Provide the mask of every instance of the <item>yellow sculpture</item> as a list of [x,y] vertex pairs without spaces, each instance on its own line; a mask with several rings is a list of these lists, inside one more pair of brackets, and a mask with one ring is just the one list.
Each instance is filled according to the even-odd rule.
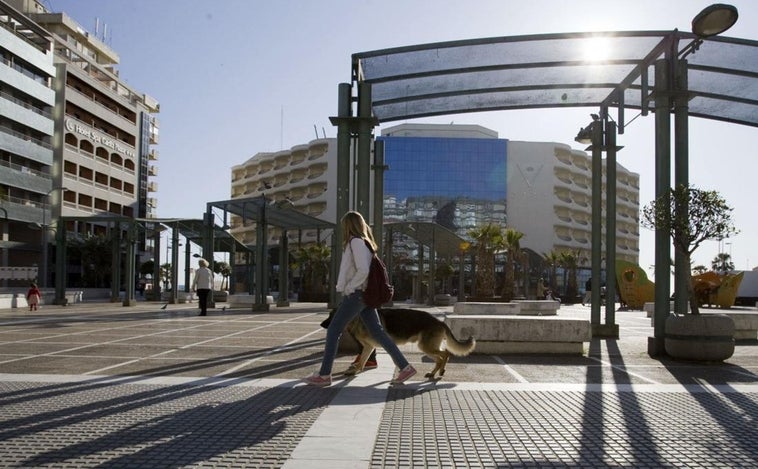
[[693,277],[693,287],[700,306],[707,305],[711,306],[715,304],[721,308],[729,308],[734,305],[738,290],[744,275],[743,273],[721,275],[711,271]]
[[649,280],[645,272],[636,264],[624,260],[616,259],[616,280],[620,301],[631,309],[643,309],[644,303],[654,301],[655,295],[655,288],[654,283]]
[[[692,277],[692,283],[699,306],[708,305],[716,305],[721,308],[729,308],[734,305],[739,287],[745,273],[721,275],[715,272],[707,272]],[[647,278],[646,273],[636,264],[624,260],[616,259],[616,281],[619,295],[621,302],[631,309],[642,309],[645,302],[653,302],[655,298],[655,284]]]

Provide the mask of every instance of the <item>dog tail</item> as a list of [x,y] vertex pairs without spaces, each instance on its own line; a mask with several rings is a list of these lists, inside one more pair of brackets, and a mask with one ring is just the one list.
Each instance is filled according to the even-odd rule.
[[471,353],[474,349],[476,345],[476,339],[470,336],[467,340],[461,341],[456,338],[447,324],[443,322],[446,332],[446,349],[455,356],[465,356]]

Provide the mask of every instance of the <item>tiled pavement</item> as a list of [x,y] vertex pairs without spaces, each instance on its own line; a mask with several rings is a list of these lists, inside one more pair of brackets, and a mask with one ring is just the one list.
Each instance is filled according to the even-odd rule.
[[[410,345],[402,349],[421,372],[406,385],[389,386],[393,371],[388,355],[379,354],[380,367],[324,389],[305,388],[298,380],[318,368],[325,333],[318,325],[327,313],[323,305],[299,304],[262,314],[239,310],[213,310],[209,317],[198,318],[192,306],[139,303],[135,308],[103,303],[44,308],[36,313],[14,310],[0,310],[0,467],[330,467],[758,467],[758,341],[739,342],[734,356],[723,364],[701,364],[651,359],[646,352],[647,337],[653,333],[643,312],[617,312],[621,340],[593,340],[584,356],[476,355],[451,360],[444,379],[433,384],[420,377],[433,364]],[[560,316],[589,317],[589,308],[563,306]],[[346,367],[352,356],[341,356],[335,369]],[[447,308],[425,308],[442,316]]]

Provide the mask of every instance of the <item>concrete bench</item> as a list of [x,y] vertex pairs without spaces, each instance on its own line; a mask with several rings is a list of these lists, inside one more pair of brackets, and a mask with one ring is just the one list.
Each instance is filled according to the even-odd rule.
[[557,312],[560,307],[560,302],[551,300],[513,300],[513,303],[519,304],[521,307],[519,314],[522,315],[547,316],[552,316],[557,315]]
[[453,313],[461,315],[516,315],[539,316],[555,316],[560,305],[560,302],[549,300],[515,300],[509,303],[487,302],[459,302],[454,305]]
[[458,299],[448,294],[436,294],[434,297],[434,304],[438,306],[446,306],[453,305]]
[[521,306],[516,303],[479,302],[456,302],[453,308],[453,314],[460,315],[518,315],[521,310]]
[[[256,298],[255,295],[245,294],[232,294],[227,296],[227,302],[229,308],[251,308],[255,303]],[[268,305],[275,304],[273,296],[269,295],[265,298]]]
[[584,354],[584,343],[591,340],[591,326],[588,320],[552,317],[531,317],[508,315],[461,315],[453,314],[446,317],[445,321],[458,339],[465,339],[471,336],[476,338],[477,344],[474,353],[481,354],[534,354],[538,353],[555,354]]
[[[734,340],[754,340],[758,338],[758,312],[748,311],[726,310],[716,310],[699,308],[700,314],[720,314],[728,316],[732,318],[735,324]],[[654,326],[654,317],[653,319],[654,306],[654,302],[648,302],[644,304],[644,309],[647,313],[647,317],[651,317],[651,326]],[[674,310],[674,303],[670,302],[670,311]]]

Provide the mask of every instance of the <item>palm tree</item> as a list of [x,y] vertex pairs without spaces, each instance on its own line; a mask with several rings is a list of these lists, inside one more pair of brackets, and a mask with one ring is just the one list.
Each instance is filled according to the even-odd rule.
[[169,290],[168,285],[172,280],[171,276],[172,270],[172,263],[165,263],[160,266],[160,276],[163,281],[164,285],[164,290],[167,291]]
[[228,289],[228,280],[231,274],[231,266],[226,262],[222,261],[218,261],[213,263],[213,270],[215,274],[220,274],[222,277],[222,283],[220,288],[222,291]]
[[564,268],[568,273],[568,278],[565,295],[568,300],[567,302],[573,302],[578,295],[577,274],[577,270],[580,263],[579,251],[573,250],[568,250],[560,253],[560,266]]
[[493,224],[488,224],[471,229],[467,234],[473,239],[477,262],[476,277],[476,284],[477,296],[488,297],[494,296],[495,286],[494,257],[496,248],[501,241],[502,237],[501,228]]
[[727,253],[719,253],[711,262],[711,266],[713,271],[717,272],[723,275],[730,271],[734,270],[734,264],[731,259],[731,256]]
[[302,284],[301,288],[304,294],[322,294],[326,292],[326,286],[328,283],[331,250],[326,244],[311,244],[296,251],[294,257],[296,267],[301,267],[301,280]]
[[512,228],[506,228],[500,242],[500,246],[506,251],[506,258],[504,268],[504,282],[501,294],[503,301],[511,301],[515,295],[515,263],[522,261],[523,255],[520,246],[520,241],[525,234]]
[[545,261],[550,267],[550,276],[549,280],[550,289],[557,295],[558,290],[557,279],[557,270],[560,265],[561,256],[559,252],[553,250],[548,253],[543,253],[543,257]]

